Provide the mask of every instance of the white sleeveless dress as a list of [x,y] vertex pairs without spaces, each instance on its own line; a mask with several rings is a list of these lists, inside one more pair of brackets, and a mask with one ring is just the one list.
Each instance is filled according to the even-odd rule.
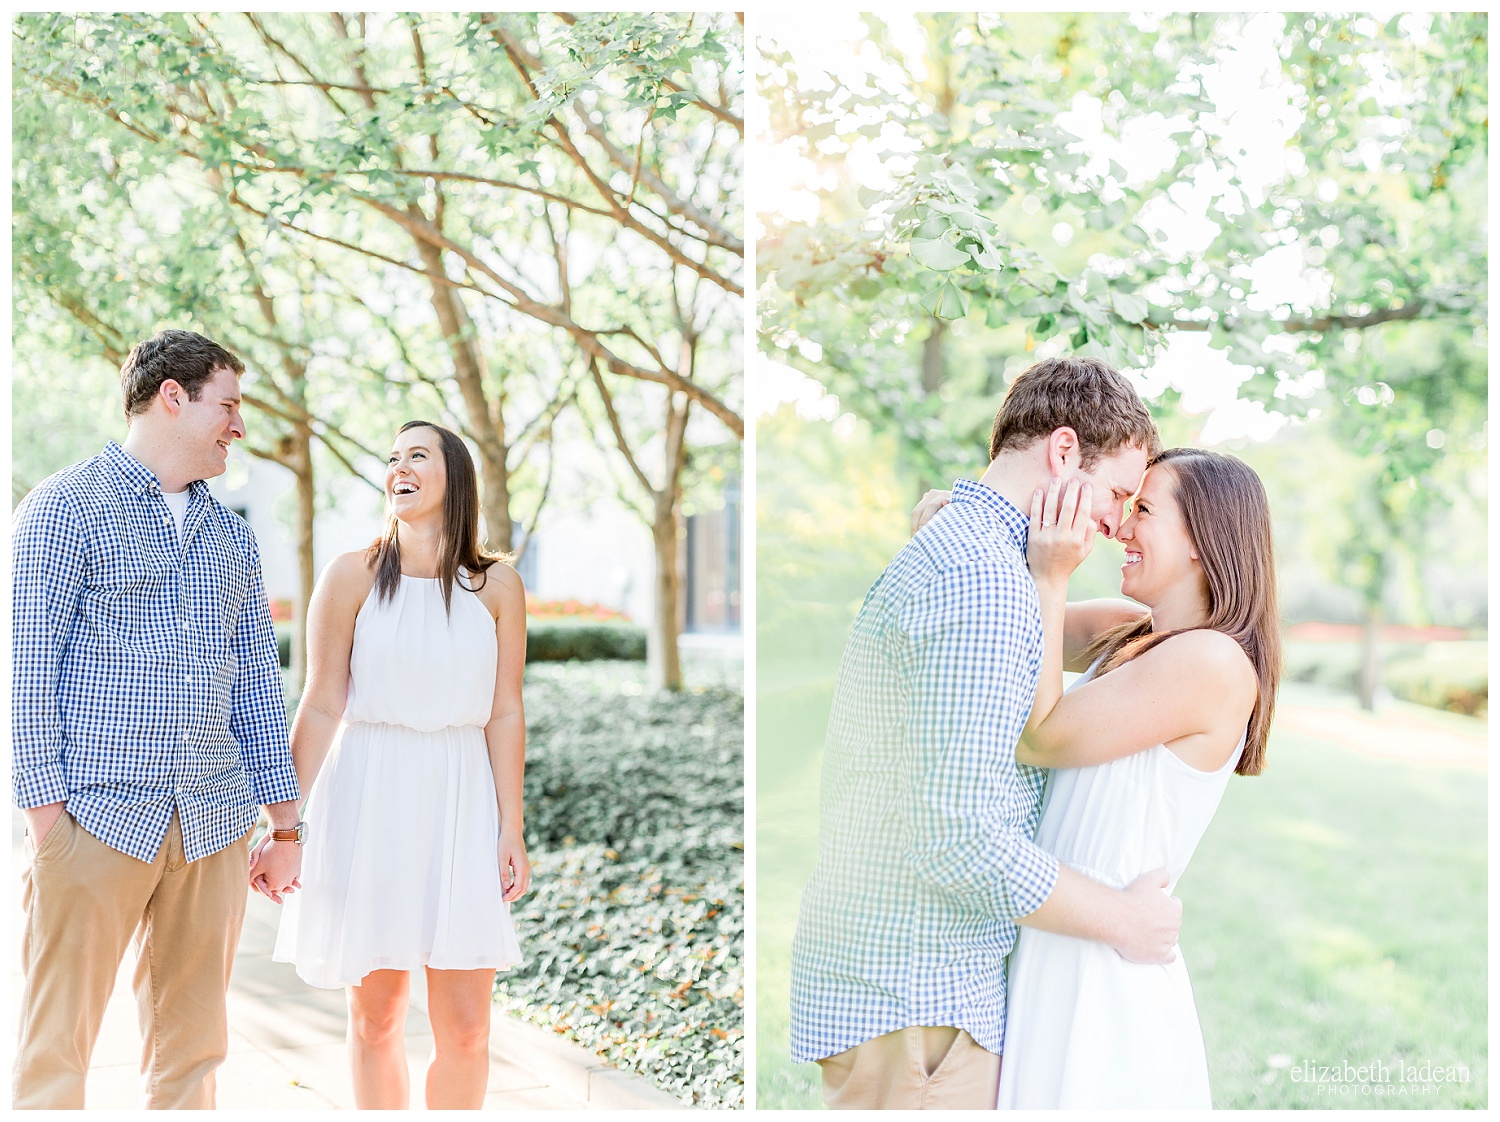
[[[1172,964],[1134,965],[1102,943],[1023,927],[1008,962],[1007,1023],[998,1108],[1211,1108],[1206,1054],[1190,982],[1180,947]],[[1053,770],[1049,775],[1035,842],[1078,872],[1119,888],[1146,871],[1166,867],[1174,889],[1214,814],[1244,747],[1245,738],[1220,770],[1202,773],[1162,745],[1094,767]],[[1073,687],[1092,678],[1097,663]]]
[[286,897],[273,960],[294,963],[302,980],[325,989],[354,985],[373,970],[505,968],[522,959],[501,886],[497,850],[500,817],[483,728],[491,716],[497,661],[495,621],[461,576],[453,588],[451,618],[445,611],[439,580],[402,576],[394,598],[383,602],[373,588],[357,615],[350,662],[350,683],[343,725],[309,795],[301,890]]

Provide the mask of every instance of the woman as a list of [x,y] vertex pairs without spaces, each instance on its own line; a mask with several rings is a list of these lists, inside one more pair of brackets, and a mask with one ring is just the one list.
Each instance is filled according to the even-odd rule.
[[524,590],[516,572],[479,548],[477,475],[466,447],[454,433],[425,421],[402,426],[387,464],[387,528],[369,549],[336,557],[316,586],[308,617],[309,677],[292,729],[291,745],[300,785],[309,794],[301,894],[288,896],[273,958],[295,963],[300,976],[315,987],[348,987],[350,1059],[357,1108],[407,1109],[410,1092],[403,1034],[411,971],[425,967],[435,1049],[426,1080],[427,1108],[480,1108],[486,1091],[493,972],[521,960],[508,906],[529,887],[530,869],[522,833]]
[[[1233,457],[1186,448],[1168,450],[1154,460],[1117,538],[1125,547],[1121,591],[1149,610],[1115,600],[1066,604],[1067,578],[1086,556],[1095,537],[1087,496],[1076,482],[1033,497],[1028,554],[1042,613],[1045,652],[1034,707],[1016,752],[1022,763],[1050,769],[1036,842],[1067,864],[1103,882],[1122,887],[1145,870],[1167,867],[1172,891],[1215,812],[1231,773],[1254,775],[1262,771],[1281,659],[1270,519],[1265,492],[1252,469]],[[1181,955],[1167,965],[1129,964],[1107,945],[1023,927],[1009,961],[1006,1043],[999,1090],[999,1107],[1211,1107],[1207,1063],[1190,983]],[[1065,694],[1064,669],[1087,671]]]

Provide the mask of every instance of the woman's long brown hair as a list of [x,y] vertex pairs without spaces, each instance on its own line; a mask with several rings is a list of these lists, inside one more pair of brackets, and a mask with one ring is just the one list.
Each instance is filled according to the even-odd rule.
[[[1257,701],[1248,726],[1245,750],[1235,771],[1241,775],[1258,775],[1262,770],[1282,665],[1282,650],[1270,511],[1265,490],[1254,470],[1236,457],[1190,448],[1173,448],[1160,453],[1150,466],[1168,466],[1189,540],[1199,557],[1208,588],[1209,612],[1203,628],[1224,632],[1237,641],[1255,668],[1259,686]],[[1090,661],[1104,655],[1099,674],[1112,670],[1179,632],[1153,633],[1150,615],[1141,620],[1121,625],[1101,635],[1086,652]]]
[[[446,487],[437,570],[446,610],[451,613],[452,590],[461,568],[469,574],[469,587],[473,590],[483,587],[484,581],[474,584],[472,579],[503,558],[485,551],[479,539],[479,494],[476,470],[471,455],[460,437],[444,427],[423,420],[414,420],[402,425],[397,434],[423,426],[437,433],[445,467]],[[388,506],[383,534],[367,549],[367,561],[376,571],[375,587],[381,600],[390,600],[400,584],[401,564],[396,515]]]

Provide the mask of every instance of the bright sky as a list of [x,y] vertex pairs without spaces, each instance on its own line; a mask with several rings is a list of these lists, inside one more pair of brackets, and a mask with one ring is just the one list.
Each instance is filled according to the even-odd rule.
[[[1203,125],[1219,135],[1233,157],[1240,187],[1229,185],[1227,176],[1204,171],[1175,185],[1141,211],[1140,224],[1165,232],[1164,252],[1185,257],[1205,248],[1223,220],[1231,221],[1277,179],[1306,170],[1300,153],[1287,145],[1303,116],[1292,100],[1293,86],[1283,81],[1274,39],[1284,20],[1281,15],[1261,14],[1250,19],[1240,40],[1201,75],[1218,112],[1202,116]],[[1206,445],[1244,438],[1267,440],[1286,422],[1283,416],[1237,398],[1237,387],[1251,376],[1250,368],[1232,365],[1224,352],[1210,349],[1207,333],[1175,333],[1149,369],[1128,372],[1148,396],[1169,385],[1183,392],[1183,407],[1192,413],[1208,413],[1201,439]],[[857,14],[831,13],[803,21],[785,20],[772,36],[796,58],[800,80],[810,88],[871,87],[894,95],[906,84],[869,42]],[[1157,114],[1127,123],[1117,138],[1104,132],[1105,104],[1081,92],[1056,123],[1079,138],[1078,148],[1104,169],[1113,158],[1127,171],[1127,184],[1143,183],[1171,164],[1176,155],[1175,122]],[[758,138],[758,204],[793,221],[814,221],[819,213],[815,188],[828,187],[798,136],[772,145],[767,116],[757,99],[751,99],[753,132]],[[1246,306],[1262,311],[1284,305],[1300,311],[1325,300],[1330,278],[1307,259],[1301,242],[1276,248],[1255,262],[1245,275]],[[881,189],[909,168],[911,147],[893,124],[874,139],[852,131],[867,119],[851,113],[836,135],[819,143],[822,152],[844,152],[847,171],[861,186]],[[836,399],[828,399],[816,382],[773,360],[760,358],[750,381],[752,412],[770,412],[782,401],[795,401],[803,415],[833,420],[840,415]],[[920,47],[924,33],[910,13],[888,16],[893,42]],[[1058,222],[1052,234],[1063,245],[1075,233],[1067,222]],[[1426,20],[1410,16],[1409,35],[1425,35]],[[918,49],[907,58],[915,74],[924,70]],[[1063,345],[1061,339],[1042,344],[1037,357]],[[1141,26],[1149,26],[1150,16],[1136,16]],[[756,237],[764,229],[752,218]]]

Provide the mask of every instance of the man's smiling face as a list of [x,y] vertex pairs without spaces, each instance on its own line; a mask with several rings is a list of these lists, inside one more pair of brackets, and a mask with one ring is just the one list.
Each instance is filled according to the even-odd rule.
[[177,424],[178,446],[183,454],[191,478],[209,479],[225,473],[230,443],[245,436],[239,379],[231,369],[220,367],[214,371],[209,380],[201,385],[197,400],[191,400],[183,389],[179,398],[181,409]]
[[1076,470],[1074,477],[1092,485],[1090,517],[1094,519],[1099,532],[1108,538],[1114,537],[1124,518],[1123,506],[1139,490],[1148,461],[1147,452],[1139,447],[1128,447],[1108,455],[1100,456],[1088,470]]

